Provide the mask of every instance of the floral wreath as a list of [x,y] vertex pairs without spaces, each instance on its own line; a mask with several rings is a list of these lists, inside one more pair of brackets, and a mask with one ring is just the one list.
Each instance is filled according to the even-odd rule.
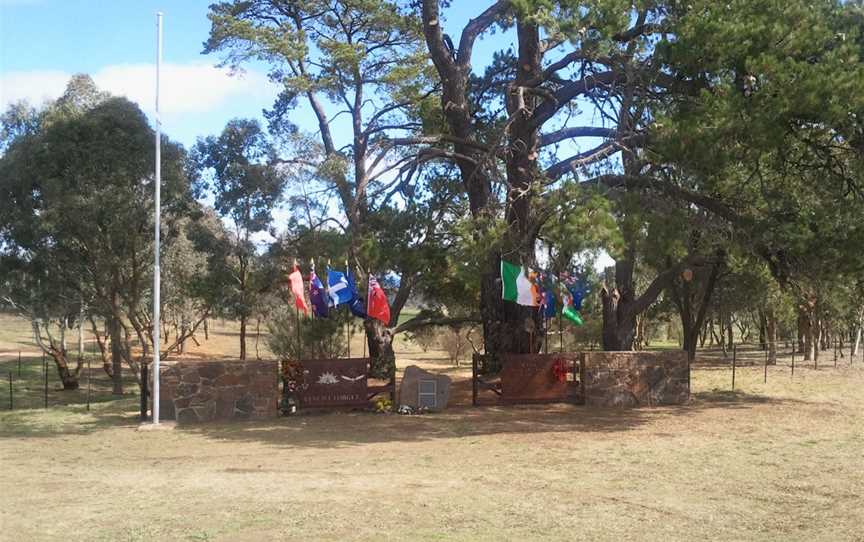
[[565,360],[561,359],[556,359],[552,365],[551,369],[553,377],[559,382],[566,382],[569,371]]

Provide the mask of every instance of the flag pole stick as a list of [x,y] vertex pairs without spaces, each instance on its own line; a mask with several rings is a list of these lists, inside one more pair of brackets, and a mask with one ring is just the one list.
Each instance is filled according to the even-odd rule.
[[153,425],[158,425],[160,421],[160,284],[160,218],[161,212],[161,123],[159,97],[160,89],[160,75],[162,56],[162,24],[163,16],[162,12],[156,12],[157,26],[156,90],[155,105],[155,201],[154,252],[153,322],[153,335],[154,339],[153,356],[153,404],[152,421]]
[[[353,337],[353,322],[349,314],[347,329],[347,357],[350,358],[351,356],[350,352],[351,350],[351,341]],[[345,263],[345,270],[346,274],[350,275],[348,265],[349,265],[347,257]],[[350,306],[348,311],[350,314]]]
[[366,291],[367,302],[365,307],[366,315],[364,319],[364,324],[363,329],[364,327],[363,338],[363,358],[366,358],[367,336],[365,322],[368,318],[369,302],[369,291],[368,274],[367,277],[367,293]]

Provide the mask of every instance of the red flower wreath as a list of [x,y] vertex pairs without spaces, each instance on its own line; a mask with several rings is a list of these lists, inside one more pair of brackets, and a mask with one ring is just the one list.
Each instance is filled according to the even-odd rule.
[[553,376],[557,381],[562,382],[566,382],[567,378],[567,375],[569,371],[566,364],[564,360],[558,359],[553,364],[551,368]]

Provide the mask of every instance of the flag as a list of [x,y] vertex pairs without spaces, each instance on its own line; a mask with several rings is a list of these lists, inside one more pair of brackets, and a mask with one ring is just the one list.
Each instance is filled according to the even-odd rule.
[[570,294],[572,301],[573,307],[577,310],[581,310],[582,306],[583,299],[586,292],[586,288],[581,284],[568,284],[567,289]]
[[540,305],[542,297],[536,284],[536,273],[530,269],[501,260],[502,298],[505,300],[514,301],[520,305],[536,307]]
[[386,294],[374,277],[370,275],[369,278],[368,302],[367,315],[382,322],[388,326],[390,319],[390,311]]
[[554,278],[549,275],[544,275],[541,280],[543,300],[542,306],[545,318],[554,318],[557,311],[557,305],[555,295],[555,289]]
[[295,265],[292,273],[288,277],[293,295],[294,295],[296,307],[304,312],[304,314],[308,314],[308,308],[305,302],[302,275],[297,265]]
[[328,305],[324,290],[324,286],[316,274],[313,269],[310,275],[310,299],[312,307],[313,316],[320,318],[324,318],[328,317]]
[[563,282],[562,294],[564,298],[562,304],[562,316],[578,326],[583,325],[583,320],[579,312],[582,306],[582,299],[586,290],[582,285],[577,286],[567,282]]
[[363,319],[367,318],[366,308],[363,299],[360,298],[358,294],[354,277],[350,270],[346,269],[346,279],[351,296],[351,300],[348,302],[351,313],[357,317]]
[[563,316],[575,324],[580,326],[584,323],[580,314],[572,305],[568,305],[563,308],[562,313]]
[[344,304],[351,303],[356,296],[356,293],[349,283],[344,273],[327,268],[328,284],[328,296],[330,301],[330,305],[334,307]]

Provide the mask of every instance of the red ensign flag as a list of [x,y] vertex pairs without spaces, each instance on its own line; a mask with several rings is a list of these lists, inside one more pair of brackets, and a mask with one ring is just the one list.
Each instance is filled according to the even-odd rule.
[[295,298],[295,303],[298,309],[303,311],[305,315],[308,315],[308,308],[305,301],[304,294],[303,280],[302,275],[298,267],[295,264],[294,270],[288,277],[291,287],[292,292]]
[[367,313],[369,317],[376,318],[388,326],[390,319],[390,311],[386,294],[381,287],[378,282],[374,277],[370,276],[369,281],[369,299]]

